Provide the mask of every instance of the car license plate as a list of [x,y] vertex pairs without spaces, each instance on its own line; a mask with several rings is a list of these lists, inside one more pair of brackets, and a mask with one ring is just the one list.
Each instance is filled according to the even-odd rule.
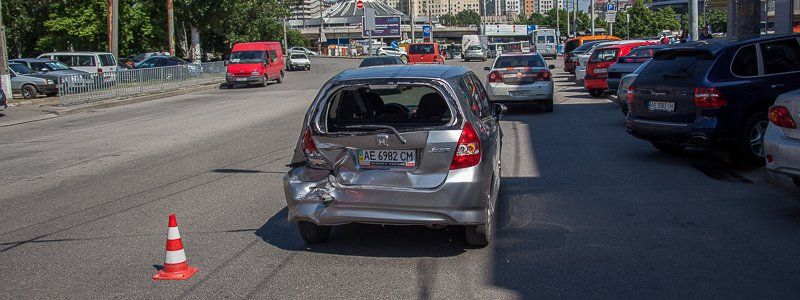
[[595,68],[594,73],[605,73],[609,70],[605,68],[601,68],[600,69],[596,69]]
[[651,101],[649,102],[648,103],[648,110],[653,111],[664,111],[671,112],[675,111],[675,103],[673,102]]
[[525,96],[529,96],[531,95],[531,91],[529,90],[522,90],[518,91],[510,91],[508,92],[510,96],[517,97]]
[[236,78],[236,81],[246,81],[249,79],[245,78]]
[[413,150],[357,150],[359,166],[383,166],[406,167],[416,167],[416,152]]

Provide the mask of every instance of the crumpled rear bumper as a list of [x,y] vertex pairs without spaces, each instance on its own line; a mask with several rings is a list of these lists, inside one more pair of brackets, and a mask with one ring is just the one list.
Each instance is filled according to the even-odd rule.
[[290,170],[284,178],[284,187],[288,210],[288,222],[309,221],[319,225],[336,225],[350,223],[363,223],[397,225],[456,225],[485,224],[487,219],[487,208],[490,188],[490,181],[482,179],[476,167],[450,171],[448,178],[441,186],[431,189],[392,188],[360,186],[344,186],[337,183],[335,178],[324,170],[316,170],[304,167],[297,167]]

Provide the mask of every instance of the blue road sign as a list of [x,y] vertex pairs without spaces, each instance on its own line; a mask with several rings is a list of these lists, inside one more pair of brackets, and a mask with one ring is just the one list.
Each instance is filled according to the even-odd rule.
[[607,5],[607,11],[612,12],[610,11],[615,11],[616,7],[614,3],[610,2]]
[[537,30],[537,25],[528,25],[527,28],[527,33],[529,36],[532,32]]
[[423,25],[422,28],[423,33],[423,37],[429,37],[431,33],[431,26],[429,25]]

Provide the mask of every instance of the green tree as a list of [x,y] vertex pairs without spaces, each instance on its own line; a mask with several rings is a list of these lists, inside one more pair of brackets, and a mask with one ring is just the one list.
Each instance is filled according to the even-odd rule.
[[473,25],[478,26],[480,23],[480,16],[477,11],[471,10],[463,10],[455,15],[457,22],[456,22],[458,26],[466,26]]
[[297,30],[289,30],[287,31],[287,35],[288,43],[289,47],[297,47],[295,46],[304,47],[308,47],[310,46],[310,42],[308,38],[299,31]]
[[447,13],[449,14],[445,14],[439,17],[439,21],[442,25],[447,26],[456,26],[457,24],[457,20],[455,16],[451,14]]

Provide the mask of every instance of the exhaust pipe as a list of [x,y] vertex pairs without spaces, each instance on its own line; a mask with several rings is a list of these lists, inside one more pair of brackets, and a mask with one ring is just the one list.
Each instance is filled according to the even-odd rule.
[[691,142],[697,144],[706,144],[709,142],[709,138],[707,136],[701,135],[695,135],[690,138]]

